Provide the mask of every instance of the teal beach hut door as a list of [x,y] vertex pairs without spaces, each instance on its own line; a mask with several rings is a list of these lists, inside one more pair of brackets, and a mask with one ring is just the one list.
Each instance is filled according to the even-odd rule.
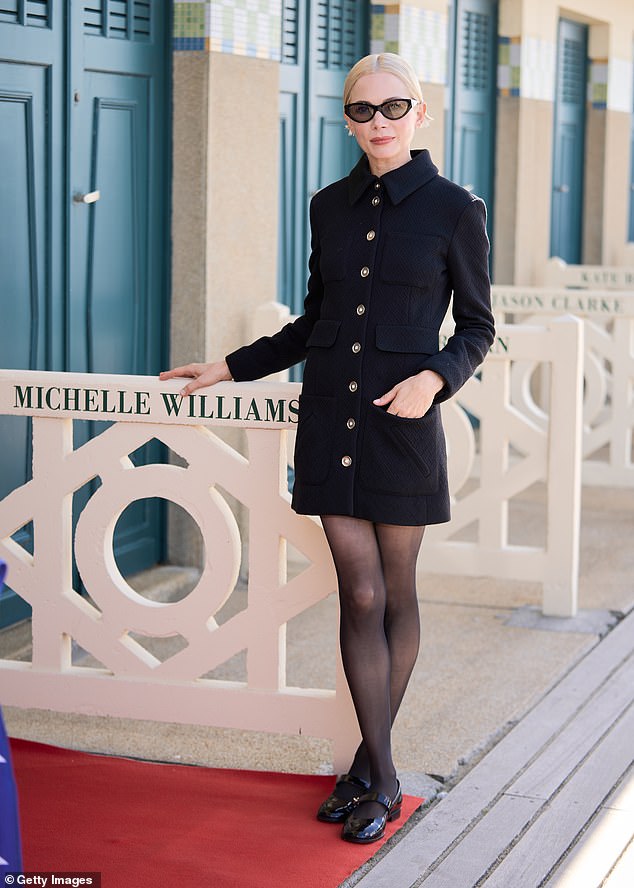
[[[144,0],[95,0],[67,3],[0,0],[0,367],[141,374],[156,374],[164,362],[168,253],[167,211],[169,95],[169,6]],[[135,503],[122,516],[117,531],[116,559],[124,574],[150,566],[162,556],[162,537],[158,502]],[[28,421],[0,418],[0,498],[29,479],[30,468],[30,427]],[[9,592],[1,599],[0,626],[26,615],[24,605]],[[99,430],[86,423],[75,423],[75,447]],[[31,527],[27,526],[14,536],[23,545],[30,547]],[[89,495],[89,489],[76,494],[77,505]],[[132,455],[134,461],[149,458],[148,452]]]
[[[145,0],[120,3],[91,0],[71,22],[72,44],[79,50],[71,55],[71,99],[69,111],[70,267],[68,369],[104,373],[155,374],[161,369],[165,318],[166,244],[166,143],[167,93],[166,16],[160,12],[162,5]],[[115,538],[117,561],[124,575],[156,563],[162,555],[161,502],[155,499],[134,502],[119,520]],[[154,444],[132,458],[136,462],[160,460],[160,449]],[[84,436],[94,431],[87,422]]]
[[322,187],[347,175],[360,155],[355,140],[348,137],[344,125],[342,103],[343,85],[348,69],[367,52],[368,32],[367,5],[365,0],[283,0],[282,63],[280,73],[280,209],[278,265],[278,299],[290,307],[292,312],[301,314],[306,285],[309,244],[308,209],[311,196]]
[[[64,313],[63,295],[64,281],[64,220],[62,179],[59,174],[63,167],[64,117],[59,106],[64,87],[64,26],[59,5],[51,10],[52,4],[10,3],[5,0],[0,3],[0,366],[24,369],[63,369]],[[32,451],[30,419],[0,417],[0,499],[30,479]],[[0,627],[29,615],[27,605],[9,590],[0,590]],[[33,552],[32,525],[28,523],[13,535],[18,544]]]
[[587,25],[561,19],[559,24],[554,129],[550,254],[571,263],[581,263],[582,245],[583,190],[586,98],[587,86]]
[[497,44],[497,3],[490,0],[462,0],[456,4],[453,34],[452,103],[451,112],[452,124],[448,128],[448,166],[450,178],[484,199],[488,210],[488,228],[491,233],[494,189],[495,120]]

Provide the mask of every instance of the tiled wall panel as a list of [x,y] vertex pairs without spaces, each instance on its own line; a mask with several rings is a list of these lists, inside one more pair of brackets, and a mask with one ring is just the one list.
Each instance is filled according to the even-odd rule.
[[413,66],[420,80],[426,83],[446,84],[447,75],[447,48],[448,26],[447,14],[408,3],[385,4],[381,3],[371,3],[370,53],[395,52],[404,56]]
[[177,51],[213,51],[280,61],[281,15],[281,0],[190,0],[190,2],[174,2],[174,15],[173,49]]

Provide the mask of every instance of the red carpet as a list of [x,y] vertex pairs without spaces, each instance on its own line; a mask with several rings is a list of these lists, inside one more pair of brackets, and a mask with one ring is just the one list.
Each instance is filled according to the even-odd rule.
[[[379,850],[380,842],[365,847],[341,841],[339,826],[319,823],[314,816],[318,805],[333,787],[333,778],[149,763],[77,752],[13,738],[11,747],[19,800],[25,871],[102,872],[102,888],[169,888],[176,885],[205,888],[334,888]],[[421,799],[405,796],[402,817],[388,827],[384,841],[398,829],[420,804]]]

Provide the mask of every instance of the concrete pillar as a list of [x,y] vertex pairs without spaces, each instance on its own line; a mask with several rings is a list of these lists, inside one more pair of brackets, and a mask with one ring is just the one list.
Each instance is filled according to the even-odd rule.
[[[245,342],[249,334],[249,322],[256,305],[276,299],[276,262],[278,183],[278,119],[279,63],[271,60],[212,52],[180,52],[174,54],[173,119],[172,246],[171,365],[218,359]],[[201,564],[200,536],[185,515],[172,509],[168,523],[168,560],[181,564]],[[239,433],[227,431],[227,438],[234,447]]]

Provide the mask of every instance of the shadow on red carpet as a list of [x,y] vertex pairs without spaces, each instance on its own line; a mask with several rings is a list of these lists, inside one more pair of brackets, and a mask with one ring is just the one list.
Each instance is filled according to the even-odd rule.
[[25,871],[38,872],[55,870],[102,872],[102,888],[167,888],[175,885],[208,888],[335,888],[372,856],[420,805],[421,799],[405,796],[402,817],[388,826],[384,840],[365,847],[341,841],[339,826],[320,823],[315,819],[315,809],[332,788],[334,778],[153,763],[77,752],[13,738],[11,748],[19,801]]

